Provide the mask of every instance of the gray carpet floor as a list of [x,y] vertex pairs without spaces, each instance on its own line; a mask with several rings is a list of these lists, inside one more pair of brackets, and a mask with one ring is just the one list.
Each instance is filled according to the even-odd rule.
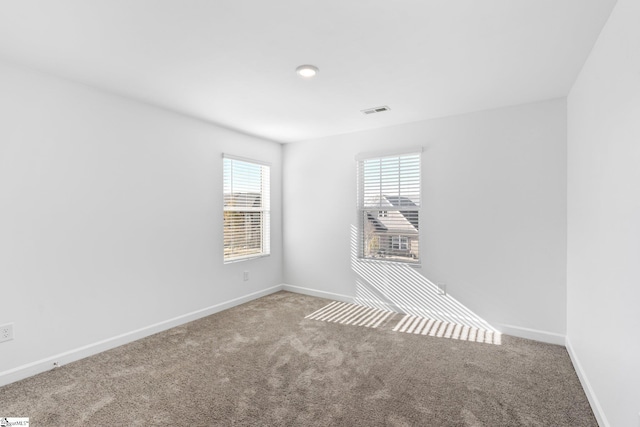
[[504,336],[498,345],[396,332],[392,329],[401,316],[394,316],[376,329],[304,318],[327,304],[328,300],[285,292],[279,292],[263,298],[0,388],[0,416],[30,417],[31,426],[305,426],[598,426],[564,347]]

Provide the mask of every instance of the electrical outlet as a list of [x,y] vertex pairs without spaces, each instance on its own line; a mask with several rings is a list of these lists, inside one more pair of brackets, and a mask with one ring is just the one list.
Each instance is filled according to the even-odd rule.
[[13,323],[9,323],[11,324],[0,325],[0,342],[8,341],[13,339],[14,338],[13,333]]
[[243,281],[248,281],[249,279],[249,273],[248,271],[244,271],[243,274]]

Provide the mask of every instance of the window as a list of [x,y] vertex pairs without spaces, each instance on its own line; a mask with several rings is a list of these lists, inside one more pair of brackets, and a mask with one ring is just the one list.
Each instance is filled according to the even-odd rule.
[[358,201],[360,246],[359,251],[360,258],[415,263],[419,263],[419,226],[421,183],[421,152],[416,152],[408,154],[359,159],[358,164]]
[[224,261],[229,262],[248,259],[270,254],[270,166],[261,163],[232,157],[225,155],[223,159],[224,215]]
[[392,239],[392,249],[397,250],[408,250],[409,248],[409,237],[405,236],[393,236]]

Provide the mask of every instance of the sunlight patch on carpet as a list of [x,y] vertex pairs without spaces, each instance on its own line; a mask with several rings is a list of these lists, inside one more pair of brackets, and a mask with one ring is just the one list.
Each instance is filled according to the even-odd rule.
[[396,313],[390,311],[342,302],[334,301],[328,305],[304,317],[307,319],[318,320],[336,323],[377,328],[386,321],[391,319]]
[[[392,331],[434,337],[501,345],[501,334],[495,331],[414,315],[407,314],[402,317],[393,328]],[[343,302],[335,301],[306,316],[305,319],[317,320],[348,325],[363,326],[373,328],[377,328],[392,320],[398,313],[383,309]]]
[[405,315],[393,329],[393,331],[453,339],[500,345],[501,343],[501,334],[498,332],[458,324],[411,315]]

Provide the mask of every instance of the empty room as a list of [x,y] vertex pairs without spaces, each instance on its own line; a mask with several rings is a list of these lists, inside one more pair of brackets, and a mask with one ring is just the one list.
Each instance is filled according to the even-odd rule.
[[0,426],[537,426],[639,427],[640,423],[640,4],[638,0],[454,0],[450,1],[224,0],[9,0],[0,2]]

